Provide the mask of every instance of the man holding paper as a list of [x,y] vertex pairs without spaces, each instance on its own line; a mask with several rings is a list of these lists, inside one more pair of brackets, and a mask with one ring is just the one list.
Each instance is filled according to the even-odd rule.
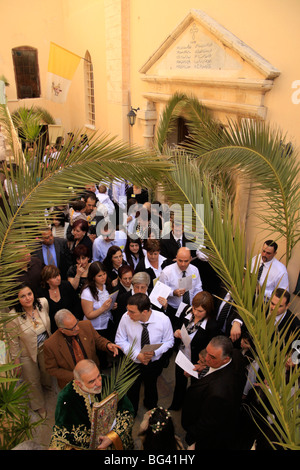
[[132,357],[133,361],[139,364],[140,371],[140,375],[128,392],[128,396],[132,403],[136,414],[138,409],[140,388],[143,381],[144,384],[144,406],[149,409],[156,407],[158,399],[157,384],[157,378],[161,374],[164,363],[164,355],[169,349],[173,347],[174,339],[171,323],[168,317],[163,313],[156,310],[151,310],[151,303],[149,298],[146,294],[138,293],[130,297],[127,302],[127,312],[123,315],[119,324],[115,339],[115,343],[121,348],[124,354],[127,354],[132,346]]
[[192,300],[197,293],[202,291],[202,283],[198,269],[190,263],[192,259],[190,249],[183,247],[178,250],[176,258],[176,263],[166,266],[161,273],[159,280],[164,284],[171,287],[172,291],[168,298],[168,305],[166,313],[170,319],[174,329],[176,320],[176,312],[179,306],[182,302],[187,305],[191,305]]

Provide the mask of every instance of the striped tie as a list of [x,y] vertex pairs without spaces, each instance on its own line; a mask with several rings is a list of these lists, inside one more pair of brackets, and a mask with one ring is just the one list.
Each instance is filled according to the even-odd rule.
[[146,323],[141,323],[143,328],[141,338],[141,347],[142,349],[144,345],[149,344],[150,344],[149,334],[148,329],[148,324]]
[[50,265],[56,265],[55,261],[50,249],[50,246],[45,247],[47,248],[47,264]]
[[259,269],[258,274],[257,281],[259,281],[262,274],[263,269],[264,265],[263,263],[262,263]]
[[[218,315],[217,322],[220,328],[223,330],[225,326],[227,318],[232,306],[228,303],[226,302],[225,304]],[[231,297],[228,301],[232,301]]]

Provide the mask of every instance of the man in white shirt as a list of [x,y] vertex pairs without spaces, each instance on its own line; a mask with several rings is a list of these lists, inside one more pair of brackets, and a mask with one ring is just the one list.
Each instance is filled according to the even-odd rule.
[[289,283],[287,270],[283,263],[282,263],[275,258],[277,251],[278,246],[276,242],[272,240],[266,240],[263,245],[261,254],[253,257],[252,261],[251,266],[252,271],[259,267],[262,271],[258,273],[258,284],[262,287],[267,275],[267,279],[265,289],[265,296],[268,300],[270,298],[272,293],[277,287],[289,290]]
[[[138,409],[140,389],[142,382],[144,383],[144,406],[149,409],[156,407],[158,399],[157,384],[157,378],[161,374],[164,363],[164,355],[169,349],[173,347],[174,341],[173,330],[169,318],[163,313],[155,310],[151,310],[151,304],[147,294],[139,293],[130,297],[127,302],[127,311],[122,317],[119,324],[115,338],[115,342],[122,350],[126,355],[132,347],[132,360],[139,365],[140,371],[140,375],[127,394],[133,405],[136,413]],[[144,344],[156,345],[160,345],[157,349],[149,347],[149,351],[143,352],[143,341],[144,337],[143,332],[144,329],[149,332]]]
[[115,230],[115,229],[111,223],[107,223],[104,227],[100,224],[100,235],[94,240],[93,247],[93,261],[98,261],[103,262],[107,254],[109,247],[115,245],[120,247],[123,252],[126,244],[127,238],[126,234],[122,231]]
[[[192,299],[197,293],[202,291],[202,283],[198,269],[190,263],[192,259],[190,250],[186,247],[183,247],[178,250],[176,257],[176,262],[165,267],[160,275],[160,281],[173,289],[167,300],[168,300],[167,314],[174,326],[175,316],[176,312],[181,302],[191,305]],[[179,284],[184,277],[191,279],[191,289],[187,291],[184,289],[179,287]],[[189,294],[187,299],[185,294]]]

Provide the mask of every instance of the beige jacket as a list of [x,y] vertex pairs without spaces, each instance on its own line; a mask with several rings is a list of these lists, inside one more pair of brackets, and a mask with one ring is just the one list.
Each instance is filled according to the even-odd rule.
[[[30,357],[35,363],[37,360],[37,333],[31,321],[27,318],[23,318],[20,313],[17,317],[8,323],[6,329],[9,341],[9,348],[12,360],[13,359],[25,357]],[[47,299],[41,297],[39,300],[42,306],[38,311],[41,319],[49,336],[51,335],[50,327],[49,308]],[[15,313],[14,308],[10,313]]]

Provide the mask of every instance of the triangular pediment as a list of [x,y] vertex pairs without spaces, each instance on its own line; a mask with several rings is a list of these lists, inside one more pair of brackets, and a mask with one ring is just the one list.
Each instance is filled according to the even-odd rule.
[[278,70],[246,44],[202,11],[193,9],[153,54],[139,71],[146,76],[171,78],[181,76],[205,79],[212,76],[216,79],[241,80],[272,80],[280,74]]

